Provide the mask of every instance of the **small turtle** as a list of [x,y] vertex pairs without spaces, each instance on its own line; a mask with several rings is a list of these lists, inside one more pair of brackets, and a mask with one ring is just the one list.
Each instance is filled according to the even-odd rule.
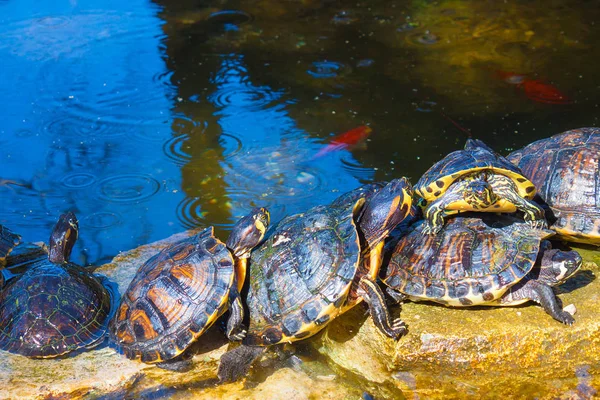
[[214,323],[216,319],[226,311],[229,303],[231,313],[227,325],[227,337],[232,340],[240,340],[245,334],[242,325],[244,311],[239,294],[245,279],[246,265],[251,249],[261,241],[269,224],[269,212],[263,208],[255,208],[250,214],[236,223],[227,241],[227,246],[214,236],[213,227],[207,228],[196,235],[172,244],[151,258],[140,267],[122,298],[120,306],[110,327],[110,337],[130,359],[140,358],[142,362],[154,364],[162,368],[184,372],[191,365],[190,356],[185,350]]
[[[10,230],[6,227],[0,225],[0,269],[6,267],[7,261],[7,257],[15,247],[19,245],[21,241],[21,237]],[[5,281],[4,274],[0,271],[0,290],[4,285]]]
[[538,194],[551,210],[548,221],[552,222],[551,229],[555,230],[560,238],[571,241],[600,245],[600,128],[583,128],[564,132],[535,142],[510,154],[507,158],[522,170],[524,175],[532,181],[538,189]]
[[10,253],[16,246],[20,244],[21,240],[20,236],[12,232],[11,230],[4,226],[0,225],[0,268],[6,267],[6,259]]
[[91,273],[86,269],[69,261],[70,254],[78,236],[78,222],[72,211],[60,216],[51,234],[49,252],[47,256],[31,263],[23,273],[8,280],[0,295],[0,349],[34,358],[47,358],[59,356],[83,348],[91,348],[101,343],[105,336],[108,321],[111,314],[111,295],[102,278]]
[[443,216],[466,211],[491,212],[507,212],[524,211],[524,220],[534,227],[542,228],[546,226],[543,209],[531,200],[535,195],[536,191],[534,184],[524,177],[521,171],[506,159],[492,150],[480,140],[468,139],[463,150],[454,151],[432,166],[420,179],[415,186],[415,193],[423,199],[422,203],[426,224],[423,230],[424,234],[438,234],[444,223]]
[[527,224],[508,219],[493,218],[491,226],[479,218],[456,216],[450,220],[436,236],[423,236],[423,231],[428,225],[422,220],[414,224],[396,245],[387,268],[382,269],[382,282],[388,286],[388,293],[398,301],[407,298],[418,301],[431,301],[450,306],[460,307],[481,305],[508,306],[521,304],[531,300],[539,304],[555,319],[570,326],[574,321],[572,316],[561,308],[552,288],[562,283],[579,269],[583,260],[577,252],[552,249],[549,241],[543,240],[553,235],[551,230],[533,228]]
[[391,320],[382,292],[376,281],[381,262],[384,239],[409,212],[412,204],[412,191],[407,180],[403,178],[394,180],[385,186],[374,184],[364,186],[341,196],[329,205],[313,207],[307,212],[286,217],[275,228],[265,242],[255,249],[251,257],[247,301],[250,314],[248,332],[241,346],[222,355],[218,374],[221,381],[234,381],[244,376],[253,362],[267,346],[305,339],[318,332],[336,317],[364,299],[379,330],[391,338],[398,339],[406,332],[406,325],[400,320]]

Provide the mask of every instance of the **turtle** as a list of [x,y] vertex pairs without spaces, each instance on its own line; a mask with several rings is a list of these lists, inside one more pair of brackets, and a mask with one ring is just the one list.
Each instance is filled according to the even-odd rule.
[[112,310],[114,295],[107,279],[92,273],[88,269],[69,261],[72,249],[78,237],[78,222],[74,213],[68,212],[61,215],[51,233],[48,256],[33,260],[27,266],[24,272],[8,279],[0,295],[0,349],[33,358],[48,358],[62,356],[77,350],[92,348],[103,342]]
[[407,331],[405,323],[398,319],[392,321],[381,290],[376,281],[381,262],[384,239],[409,212],[412,204],[412,190],[406,178],[392,180],[386,185],[375,183],[365,185],[341,196],[328,205],[316,206],[305,212],[286,217],[271,231],[264,243],[257,247],[251,256],[247,292],[247,305],[249,309],[248,331],[240,346],[227,352],[221,357],[218,373],[221,382],[234,381],[245,376],[252,364],[268,346],[305,339],[317,333],[336,317],[365,299],[376,325],[383,334],[397,340]]
[[21,239],[20,235],[14,233],[8,228],[4,226],[0,225],[0,268],[6,267],[6,260],[11,251],[18,245],[21,243]]
[[548,219],[551,223],[551,227],[562,240],[600,245],[600,128],[581,128],[564,132],[532,143],[508,155],[507,159],[523,171],[524,175],[534,183],[538,189],[538,195],[549,208]]
[[[7,258],[14,248],[21,243],[21,239],[20,235],[14,233],[8,228],[4,226],[0,225],[0,269],[6,267],[7,263]],[[4,285],[5,281],[4,274],[0,271],[0,290]]]
[[422,234],[427,225],[426,221],[420,220],[412,225],[398,242],[386,267],[381,269],[381,280],[388,287],[387,292],[398,301],[408,299],[418,301],[433,301],[447,306],[460,307],[485,305],[496,306],[509,306],[521,304],[531,300],[541,305],[545,311],[555,319],[567,325],[573,324],[574,320],[571,314],[563,310],[552,288],[562,283],[576,272],[582,264],[582,257],[575,251],[563,251],[553,248],[547,239],[555,233],[551,230],[533,227],[515,218],[488,217],[484,219],[468,215],[452,217],[436,236]]
[[543,209],[532,200],[536,193],[536,188],[530,180],[523,176],[522,172],[505,158],[495,152],[480,140],[468,138],[463,150],[454,151],[433,165],[419,180],[414,188],[415,192],[422,200],[420,201],[426,221],[423,233],[434,235],[440,231],[444,223],[444,216],[467,211],[490,212],[514,212],[518,210],[524,212],[524,220],[535,227],[544,228],[546,224]]
[[239,293],[245,279],[247,260],[251,251],[263,238],[271,218],[266,208],[255,208],[235,224],[225,244],[215,237],[213,227],[208,227],[195,235],[171,244],[152,257],[140,267],[123,296],[115,317],[110,326],[110,337],[129,359],[140,359],[143,363],[154,364],[161,368],[177,371],[186,371],[191,365],[191,355],[185,350],[215,322],[229,307],[230,311],[226,334],[230,340],[239,340],[244,336],[243,323],[244,310]]

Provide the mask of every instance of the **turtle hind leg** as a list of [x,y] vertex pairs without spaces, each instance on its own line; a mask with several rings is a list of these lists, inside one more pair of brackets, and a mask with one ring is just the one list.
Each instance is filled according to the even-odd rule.
[[488,182],[492,187],[494,193],[499,197],[507,200],[514,204],[516,208],[524,213],[524,219],[527,223],[535,228],[547,228],[547,223],[545,219],[545,212],[543,208],[533,201],[524,198],[519,195],[516,185],[511,179],[502,175],[496,174],[491,176],[488,178]]
[[254,361],[265,351],[265,347],[243,345],[225,353],[221,356],[217,374],[220,382],[234,382],[246,376]]
[[561,323],[568,325],[572,325],[575,321],[572,315],[562,309],[560,301],[556,296],[552,288],[552,287],[538,281],[530,280],[516,288],[511,288],[503,297],[512,299],[512,301],[516,301],[524,299],[529,299],[541,305],[545,312]]
[[372,317],[375,324],[380,331],[387,336],[395,340],[397,340],[407,333],[407,328],[405,323],[399,318],[392,321],[389,311],[386,304],[384,295],[381,289],[376,282],[366,277],[363,277],[360,282],[360,294],[368,305]]
[[192,369],[193,366],[192,355],[187,351],[174,358],[169,360],[157,363],[156,366],[163,369],[172,371],[177,372],[186,372]]

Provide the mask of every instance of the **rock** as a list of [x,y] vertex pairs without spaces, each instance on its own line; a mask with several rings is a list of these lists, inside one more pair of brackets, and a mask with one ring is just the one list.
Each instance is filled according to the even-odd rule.
[[[182,393],[188,397],[235,399],[283,399],[287,400],[314,398],[332,399],[360,397],[364,385],[355,379],[349,384],[322,362],[312,361],[278,364],[275,369],[264,368],[255,381],[217,386],[216,373],[219,358],[227,350],[228,344],[217,322],[197,343],[193,369],[185,373],[168,371],[136,361],[129,360],[105,343],[100,347],[61,359],[43,359],[35,360],[6,352],[0,351],[0,399],[20,398],[87,399],[102,397],[108,399],[135,398],[160,398]],[[140,265],[168,244],[195,233],[191,231],[172,236],[166,240],[143,246],[115,257],[113,261],[98,268],[96,272],[105,275],[118,284],[120,293],[124,292]]]
[[[339,368],[360,374],[369,381],[398,386],[408,397],[441,398],[577,398],[590,399],[600,387],[600,313],[600,282],[596,278],[600,272],[600,251],[578,248],[586,262],[579,273],[559,288],[559,296],[564,304],[573,304],[578,309],[574,326],[565,326],[552,319],[537,305],[530,303],[517,307],[488,307],[453,309],[426,303],[407,303],[402,306],[402,319],[409,325],[409,333],[396,343],[380,334],[365,313],[366,309],[360,306],[334,321],[327,327],[320,340],[311,342],[313,346]],[[395,318],[399,313],[399,307],[391,306]]]

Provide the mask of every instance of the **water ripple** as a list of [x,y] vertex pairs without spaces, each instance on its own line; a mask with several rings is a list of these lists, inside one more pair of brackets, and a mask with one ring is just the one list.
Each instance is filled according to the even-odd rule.
[[274,91],[267,87],[256,87],[246,82],[241,82],[236,85],[227,85],[221,86],[207,98],[217,107],[224,108],[230,107],[235,108],[237,113],[241,110],[248,111],[258,111],[267,107],[281,97],[281,92]]
[[96,181],[96,177],[92,174],[88,173],[79,172],[77,173],[73,173],[69,174],[62,179],[62,182],[65,187],[73,189],[77,189],[93,185]]
[[142,201],[147,199],[159,192],[161,185],[157,180],[149,176],[133,174],[123,174],[106,178],[99,183],[97,191],[99,196],[104,200],[121,203],[136,202]]
[[335,78],[343,74],[347,73],[350,68],[344,64],[339,62],[327,61],[315,61],[307,71],[308,74],[315,78],[320,79]]
[[117,225],[122,222],[122,217],[118,214],[112,212],[103,211],[99,212],[96,212],[86,216],[80,221],[82,228],[91,229],[105,229]]

